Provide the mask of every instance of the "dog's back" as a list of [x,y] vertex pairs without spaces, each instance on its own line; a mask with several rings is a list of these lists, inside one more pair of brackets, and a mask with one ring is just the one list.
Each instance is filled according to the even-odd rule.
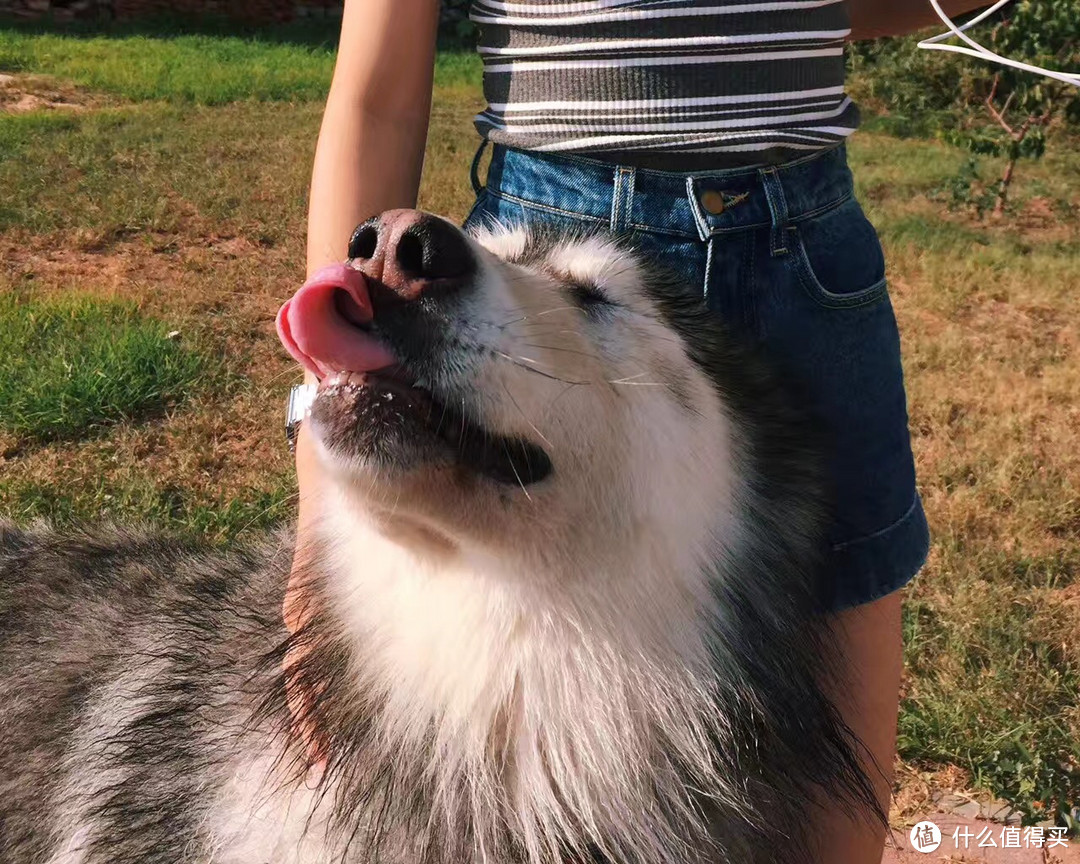
[[265,660],[285,636],[279,608],[292,546],[272,543],[251,553],[214,554],[180,542],[113,529],[94,535],[0,528],[0,535],[0,713],[0,862],[14,864],[45,862],[216,860],[204,844],[216,797],[208,787],[220,782],[219,768],[233,763],[256,703],[273,704],[275,675],[263,675]]

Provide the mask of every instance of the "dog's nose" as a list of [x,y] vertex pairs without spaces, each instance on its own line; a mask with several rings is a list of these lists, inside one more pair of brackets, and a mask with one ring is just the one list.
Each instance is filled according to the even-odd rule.
[[416,210],[394,210],[386,212],[358,226],[351,239],[348,254],[351,261],[372,283],[372,301],[377,318],[380,300],[388,300],[380,286],[391,291],[394,302],[415,300],[436,292],[441,295],[460,289],[475,271],[476,263],[468,241],[462,231],[443,219]]
[[[349,262],[327,266],[312,276],[279,311],[276,325],[283,344],[301,364],[320,377],[335,371],[371,371],[398,363],[385,338],[392,330],[402,334],[415,325],[414,316],[394,314],[410,309],[411,304],[422,298],[446,298],[470,283],[478,265],[465,235],[449,222],[415,210],[394,210],[365,222],[354,233],[348,248]],[[382,337],[373,332],[381,325]]]

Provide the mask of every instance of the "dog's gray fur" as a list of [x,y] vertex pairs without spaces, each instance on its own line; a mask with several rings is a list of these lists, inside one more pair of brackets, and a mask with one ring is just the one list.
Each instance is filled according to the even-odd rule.
[[[491,740],[481,760],[439,771],[439,728],[420,729],[405,748],[386,728],[394,688],[363,672],[374,645],[348,635],[326,584],[336,565],[328,560],[311,564],[312,614],[303,632],[290,637],[281,623],[283,592],[292,562],[293,538],[285,531],[248,548],[221,552],[155,534],[107,527],[85,532],[0,527],[0,863],[7,864],[172,864],[176,862],[426,864],[602,862],[613,864],[787,864],[811,860],[807,824],[817,809],[811,798],[875,812],[868,783],[858,768],[852,738],[818,688],[829,672],[822,620],[814,598],[822,487],[805,424],[762,366],[738,348],[684,291],[642,268],[647,290],[666,326],[712,383],[740,434],[740,553],[718,561],[706,580],[720,611],[702,632],[712,672],[668,680],[667,704],[642,708],[638,752],[620,755],[628,781],[604,800],[584,810],[571,783],[559,786],[555,755],[549,754],[554,816],[522,816],[506,777],[511,703],[490,728],[474,731]],[[295,736],[286,701],[286,684],[309,695],[305,721],[316,731],[326,766],[320,777],[306,777],[309,748]],[[524,268],[539,266],[559,239],[533,237],[508,257]],[[672,398],[689,403],[676,368],[667,377]],[[283,673],[282,660],[289,651],[303,659]]]

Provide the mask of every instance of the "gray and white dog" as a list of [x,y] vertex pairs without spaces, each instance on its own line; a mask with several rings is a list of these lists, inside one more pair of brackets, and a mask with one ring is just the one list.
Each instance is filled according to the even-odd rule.
[[338,277],[307,286],[279,319],[285,345],[322,379],[308,421],[329,487],[305,569],[306,624],[292,635],[282,625],[282,602],[295,550],[291,532],[224,553],[146,531],[0,527],[0,861],[4,864],[324,864],[570,864],[790,864],[813,859],[806,824],[817,802],[859,808],[880,819],[851,735],[819,688],[829,672],[814,588],[822,511],[821,480],[804,422],[767,373],[684,288],[651,271],[631,247],[605,237],[502,231],[469,236],[439,218],[394,210],[358,228]]

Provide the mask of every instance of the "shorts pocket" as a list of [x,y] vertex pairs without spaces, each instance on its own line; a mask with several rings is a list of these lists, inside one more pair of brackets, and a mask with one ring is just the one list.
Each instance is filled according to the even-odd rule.
[[841,205],[789,228],[790,250],[789,261],[800,284],[813,300],[824,307],[839,309],[863,306],[880,301],[887,293],[884,256],[877,233],[855,198],[850,198]]

